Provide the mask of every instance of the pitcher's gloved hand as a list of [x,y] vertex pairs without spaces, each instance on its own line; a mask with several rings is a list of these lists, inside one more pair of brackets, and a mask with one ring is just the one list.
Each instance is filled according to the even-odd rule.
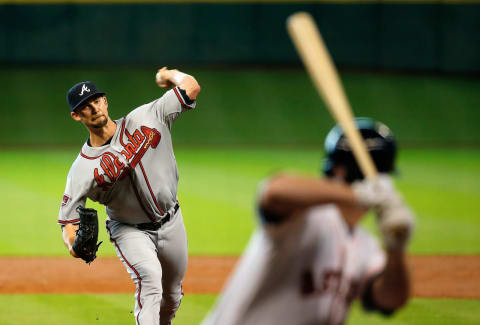
[[97,211],[90,208],[85,208],[80,206],[75,210],[79,213],[80,219],[80,223],[79,228],[76,233],[76,237],[74,242],[72,248],[76,255],[87,263],[91,263],[96,257],[96,253],[99,247],[102,242],[97,244],[98,236],[98,220]]

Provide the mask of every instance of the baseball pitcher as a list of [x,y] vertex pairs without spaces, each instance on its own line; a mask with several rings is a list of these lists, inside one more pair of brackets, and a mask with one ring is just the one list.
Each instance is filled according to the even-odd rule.
[[134,317],[138,325],[171,324],[183,295],[181,286],[187,263],[187,240],[181,211],[177,196],[178,173],[170,131],[174,122],[183,112],[195,108],[200,87],[195,78],[176,70],[170,70],[165,67],[157,71],[156,80],[158,86],[171,88],[162,97],[136,108],[124,117],[114,121],[109,117],[107,96],[89,81],[77,83],[66,93],[73,120],[83,123],[89,132],[89,136],[69,172],[57,222],[62,226],[63,240],[71,255],[90,263],[96,258],[98,225],[96,210],[85,208],[87,198],[105,205],[107,216],[106,227],[117,254],[136,285]]
[[[409,276],[405,261],[405,250],[413,225],[413,215],[395,189],[387,173],[394,170],[396,146],[393,136],[386,126],[368,119],[357,119],[356,122],[377,167],[381,175],[374,181],[364,180],[341,129],[337,126],[327,135],[326,144],[327,157],[324,168],[326,178],[320,179],[281,174],[265,181],[260,187],[258,199],[258,208],[261,225],[252,237],[247,248],[214,308],[204,321],[202,325],[306,324],[343,324],[352,301],[357,298],[361,300],[365,309],[374,310],[389,315],[404,304],[409,296]],[[375,210],[385,249],[381,249],[375,238],[359,227],[358,222],[371,207]]]

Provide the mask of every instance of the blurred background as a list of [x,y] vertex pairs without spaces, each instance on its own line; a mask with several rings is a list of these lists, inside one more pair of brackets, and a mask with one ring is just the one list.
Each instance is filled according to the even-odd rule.
[[[161,67],[177,68],[196,77],[202,87],[197,108],[183,115],[175,124],[172,132],[180,175],[179,194],[189,238],[189,251],[192,256],[239,256],[255,226],[254,205],[256,186],[261,179],[276,171],[288,169],[309,175],[319,175],[323,158],[323,139],[334,123],[300,62],[286,31],[285,18],[297,11],[307,11],[313,15],[338,68],[355,115],[372,117],[387,124],[396,135],[400,147],[397,184],[418,215],[417,231],[411,246],[412,255],[466,255],[479,257],[480,251],[480,84],[480,2],[476,0],[322,1],[220,1],[164,1],[26,0],[0,1],[0,119],[2,127],[0,141],[0,203],[4,212],[0,222],[0,257],[30,256],[67,257],[56,221],[68,171],[87,136],[85,128],[71,119],[65,97],[68,89],[79,81],[90,80],[107,93],[111,118],[118,119],[136,107],[160,97],[164,93],[154,82],[155,71]],[[132,295],[34,295],[0,294],[0,324],[60,324],[75,311],[60,303],[101,305],[103,312],[112,317],[103,324],[131,324]],[[475,324],[480,317],[480,299],[458,300],[446,296],[442,299],[416,298],[391,324],[436,324],[440,318],[447,324]],[[216,295],[190,295],[180,309],[177,324],[197,324],[214,301]],[[365,316],[355,308],[350,324],[381,323],[384,319]],[[116,255],[107,242],[101,248],[101,256],[108,257]],[[89,324],[91,315],[81,317],[76,315],[71,324]],[[364,226],[375,232],[373,220],[369,217]],[[99,236],[108,242],[104,229]]]

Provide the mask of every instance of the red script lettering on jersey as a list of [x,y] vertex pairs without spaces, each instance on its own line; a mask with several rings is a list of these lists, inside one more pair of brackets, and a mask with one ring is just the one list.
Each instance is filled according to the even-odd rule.
[[[142,126],[131,134],[125,128],[125,126],[123,122],[121,136],[122,138],[124,130],[129,142],[126,145],[121,139],[120,141],[124,149],[121,153],[129,163],[129,166],[125,166],[125,164],[120,161],[119,157],[110,152],[106,152],[100,156],[100,166],[103,171],[103,175],[99,172],[99,168],[94,168],[94,178],[98,186],[102,187],[103,191],[108,191],[115,181],[123,179],[131,169],[135,168],[150,147],[155,149],[161,140],[161,135],[159,131],[153,128]],[[109,181],[105,180],[105,175],[108,177]]]

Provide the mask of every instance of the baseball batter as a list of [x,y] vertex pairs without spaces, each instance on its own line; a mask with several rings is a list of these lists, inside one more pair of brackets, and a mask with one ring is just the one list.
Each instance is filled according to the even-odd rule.
[[170,70],[165,67],[158,71],[156,78],[158,86],[171,88],[162,97],[135,109],[124,117],[114,121],[109,117],[107,97],[89,81],[76,84],[68,91],[67,100],[71,110],[71,117],[85,125],[89,132],[89,137],[70,169],[57,222],[62,226],[63,239],[72,256],[77,257],[72,247],[79,221],[77,207],[85,206],[87,198],[105,205],[107,216],[106,227],[119,258],[125,266],[136,286],[134,315],[137,325],[170,324],[179,306],[183,294],[181,286],[187,263],[187,242],[183,219],[177,196],[178,173],[170,131],[173,123],[183,112],[195,108],[200,87],[195,78],[176,70]]
[[[345,321],[351,302],[356,298],[361,298],[364,308],[390,314],[405,303],[409,295],[409,281],[404,252],[413,224],[413,215],[396,192],[387,173],[393,170],[395,151],[394,139],[386,126],[366,119],[358,119],[357,123],[381,175],[374,181],[364,181],[340,129],[336,127],[329,134],[326,141],[327,160],[324,168],[327,178],[322,180],[282,174],[265,181],[260,187],[258,205],[261,227],[254,233],[247,248],[216,305],[204,321],[203,325],[220,324],[224,325],[283,324],[341,324]],[[372,236],[357,226],[358,222],[371,206],[375,209],[386,248],[386,253]],[[395,234],[390,231],[399,226],[404,230]]]

